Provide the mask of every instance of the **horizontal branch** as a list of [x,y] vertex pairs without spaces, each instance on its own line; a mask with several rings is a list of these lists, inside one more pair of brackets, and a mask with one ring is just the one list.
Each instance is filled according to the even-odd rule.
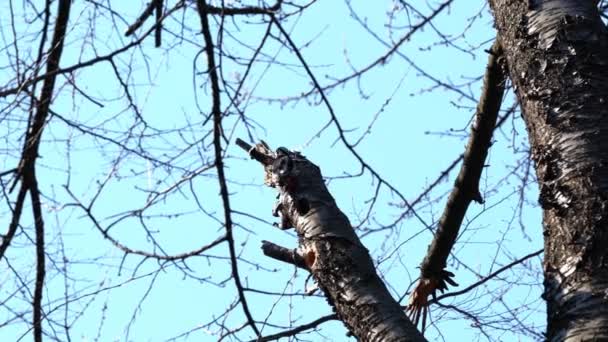
[[288,263],[300,268],[309,270],[305,262],[304,256],[296,249],[289,249],[264,240],[262,243],[263,254],[274,259]]
[[269,15],[273,14],[278,11],[281,7],[283,0],[278,0],[275,4],[269,7],[248,6],[232,8],[226,7],[206,6],[209,14],[226,16],[243,15]]

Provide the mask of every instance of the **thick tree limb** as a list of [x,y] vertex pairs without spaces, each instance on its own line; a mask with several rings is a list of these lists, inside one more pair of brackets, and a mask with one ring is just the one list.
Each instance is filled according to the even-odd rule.
[[[239,140],[238,145],[249,151],[250,155],[263,164],[265,171],[265,184],[279,190],[279,198],[272,213],[281,218],[280,228],[285,229],[294,227],[299,237],[298,255],[302,256],[305,266],[309,269],[320,288],[325,292],[328,302],[353,335],[362,341],[424,341],[424,337],[407,318],[397,301],[393,299],[377,273],[367,250],[362,244],[352,228],[348,219],[340,210],[325,185],[319,168],[299,153],[290,151],[281,147],[275,152],[271,151],[265,143],[256,144],[253,148]],[[283,248],[282,259],[288,259],[294,253]],[[291,260],[284,260],[293,265]]]
[[502,51],[498,38],[492,47],[487,65],[482,92],[477,108],[475,122],[465,151],[461,168],[453,189],[450,194],[433,240],[421,265],[421,274],[420,279],[410,299],[410,312],[416,325],[422,312],[428,304],[427,297],[439,290],[444,291],[448,285],[457,285],[451,278],[453,274],[445,270],[448,257],[456,240],[461,225],[471,201],[483,203],[479,188],[479,181],[491,141],[492,134],[495,127],[505,88],[505,75],[501,61]]

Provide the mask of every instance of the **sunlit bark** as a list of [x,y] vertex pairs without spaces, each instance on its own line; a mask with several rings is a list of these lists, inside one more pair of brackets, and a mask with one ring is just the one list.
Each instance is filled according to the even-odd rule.
[[593,1],[514,1],[492,0],[491,4],[508,63],[510,75],[521,105],[528,130],[540,188],[540,203],[544,211],[545,261],[545,294],[548,311],[547,339],[553,341],[608,340],[608,248],[608,233],[606,229],[608,221],[608,98],[608,44],[606,28]]

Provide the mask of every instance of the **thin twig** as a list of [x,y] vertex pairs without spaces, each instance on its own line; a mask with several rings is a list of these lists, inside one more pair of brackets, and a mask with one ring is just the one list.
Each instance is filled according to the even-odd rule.
[[430,304],[437,303],[442,300],[447,298],[456,296],[464,294],[483,284],[516,265],[521,263],[531,258],[539,255],[543,253],[543,248],[520,258],[500,268],[477,282],[474,283],[461,290],[457,291],[450,292],[439,296],[429,301]]
[[268,335],[260,338],[256,340],[252,340],[249,342],[260,342],[277,340],[281,338],[285,338],[297,335],[297,334],[307,330],[313,329],[317,327],[321,324],[333,320],[337,320],[338,318],[336,314],[333,314],[321,317],[313,321],[299,326],[292,329],[283,331],[272,335]]

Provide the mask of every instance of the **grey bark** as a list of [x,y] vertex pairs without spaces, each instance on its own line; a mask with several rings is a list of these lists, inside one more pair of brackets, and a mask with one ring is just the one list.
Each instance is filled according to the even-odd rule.
[[548,318],[547,341],[559,341],[608,340],[608,105],[608,41],[606,28],[600,19],[596,1],[560,0],[528,1],[490,0],[508,64],[510,76],[516,89],[527,127],[540,188],[540,203],[543,209],[543,231],[545,238],[545,258],[544,263],[545,291],[543,296],[547,302]]
[[340,210],[325,185],[319,168],[299,153],[280,148],[276,152],[270,151],[265,143],[261,143],[252,148],[240,140],[236,142],[249,151],[250,155],[264,165],[266,173],[265,183],[279,191],[278,201],[272,213],[281,218],[280,228],[285,229],[294,227],[299,237],[299,247],[291,253],[275,245],[264,243],[264,250],[266,254],[279,260],[303,266],[311,272],[318,285],[325,293],[328,302],[353,335],[362,341],[426,341],[407,317],[397,301],[392,297],[377,274],[367,249],[362,244],[352,228],[348,219]]

